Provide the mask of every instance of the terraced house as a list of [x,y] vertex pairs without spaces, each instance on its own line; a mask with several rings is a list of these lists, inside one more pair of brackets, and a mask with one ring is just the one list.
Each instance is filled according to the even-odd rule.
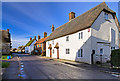
[[40,55],[45,56],[46,52],[46,40],[48,37],[46,32],[44,32],[44,38],[40,39],[40,36],[38,36],[38,41],[36,41],[35,45],[34,43],[35,47],[35,53],[36,53]]
[[36,35],[33,40],[30,36],[30,40],[24,47],[25,49],[25,53],[27,53],[31,54],[34,50],[34,44],[37,40],[36,39]]
[[75,14],[74,12],[70,12],[69,15],[69,22],[68,22],[54,30],[47,39],[46,42],[46,55],[47,57],[64,59],[77,61],[84,62],[91,64],[93,64],[97,62],[98,61],[103,63],[109,61],[110,59],[111,50],[120,48],[119,47],[119,25],[118,20],[116,16],[116,12],[115,12],[108,7],[104,1],[103,3],[102,3],[91,9],[79,16],[75,18]]

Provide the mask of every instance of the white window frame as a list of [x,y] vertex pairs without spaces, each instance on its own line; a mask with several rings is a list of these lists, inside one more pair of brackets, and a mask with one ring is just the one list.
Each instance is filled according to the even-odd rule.
[[69,41],[69,36],[66,36],[66,41]]
[[79,39],[81,39],[81,33],[79,33]]
[[68,48],[65,50],[66,54],[70,54],[70,49]]
[[49,42],[48,40],[48,44],[49,46]]
[[55,53],[54,48],[52,52],[53,52],[53,55]]
[[83,56],[83,49],[78,49],[78,53],[77,56],[78,58],[82,58]]
[[83,32],[81,32],[81,39],[83,39]]
[[108,19],[108,13],[105,12],[104,15],[104,17],[107,21]]
[[83,39],[83,32],[80,32],[78,36],[78,39]]
[[[102,48],[101,47],[100,50],[100,55],[103,55],[104,53],[104,49]],[[102,49],[102,54],[101,52],[101,49]]]
[[53,46],[54,44],[54,39],[52,42]]

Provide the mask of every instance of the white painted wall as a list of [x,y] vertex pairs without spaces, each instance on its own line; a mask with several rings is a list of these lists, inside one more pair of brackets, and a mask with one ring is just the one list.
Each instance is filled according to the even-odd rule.
[[29,46],[25,47],[25,53],[27,53],[31,54],[31,53],[34,49],[34,44],[36,41],[35,39],[33,43],[32,41],[32,44],[28,47]]
[[29,53],[29,47],[27,47],[29,46],[25,47],[25,53]]
[[[52,46],[52,58],[57,58],[57,51],[54,47],[57,42],[59,43],[59,58],[62,59],[72,60],[76,61],[85,62],[90,64],[91,62],[91,58],[92,50],[94,49],[95,51],[94,62],[99,61],[100,61],[100,49],[103,48],[103,52],[102,61],[105,62],[110,59],[111,47],[112,46],[116,48],[117,50],[118,48],[119,42],[118,38],[119,40],[119,34],[118,29],[113,18],[111,14],[109,14],[109,21],[106,21],[104,18],[104,12],[102,12],[93,24],[91,28],[90,27],[90,32],[88,32],[88,29],[83,30],[73,34],[69,35],[66,35],[69,36],[69,41],[66,41],[66,36],[58,38],[53,40],[47,41],[46,44],[46,56],[49,57],[50,57],[50,50],[48,48],[49,44],[53,45]],[[82,48],[83,50],[83,57],[79,58],[77,56],[78,49],[79,49]],[[78,39],[79,33],[82,32],[83,32],[83,39]],[[107,45],[98,43],[96,42],[103,42],[110,43],[110,45],[106,44]],[[70,54],[66,54],[66,51],[65,51],[68,47],[70,50]],[[111,29],[116,32],[114,34],[112,33],[111,35]],[[112,39],[115,34],[115,40]],[[54,41],[54,44],[51,42]],[[54,55],[53,52],[53,48],[54,50]]]
[[[94,23],[93,24],[91,28],[92,28],[92,46],[91,46],[93,50],[94,48],[95,52],[96,50],[95,61],[100,61],[100,49],[103,48],[103,52],[102,61],[105,62],[108,60],[110,60],[111,48],[111,47],[115,47],[117,50],[119,45],[119,39],[118,41],[119,37],[119,31],[114,20],[112,15],[110,14],[108,14],[108,17],[109,21],[106,21],[104,18],[104,13],[106,12],[101,12],[101,13]],[[103,42],[110,43],[110,45],[97,43],[98,42]]]
[[[91,32],[88,32],[88,29],[84,29],[86,30],[80,31],[78,32],[67,36],[69,36],[69,41],[66,41],[66,36],[58,38],[54,40],[49,41],[49,44],[51,44],[52,46],[52,56],[53,58],[57,58],[57,49],[55,48],[54,47],[58,41],[59,45],[59,58],[62,59],[72,60],[76,61],[80,61],[90,63],[90,62],[91,46],[90,48],[91,44],[91,39],[89,39],[91,35]],[[82,48],[83,50],[83,57],[79,58],[77,58],[77,54],[78,50],[79,49]],[[46,56],[49,57],[50,57],[50,50],[48,48],[49,45],[48,45],[48,41],[46,43]],[[83,39],[79,39],[79,33],[82,32],[83,32]],[[66,49],[69,48],[70,50],[70,54],[66,54]],[[54,41],[54,44],[51,42]],[[53,52],[53,48],[54,50],[54,55]]]

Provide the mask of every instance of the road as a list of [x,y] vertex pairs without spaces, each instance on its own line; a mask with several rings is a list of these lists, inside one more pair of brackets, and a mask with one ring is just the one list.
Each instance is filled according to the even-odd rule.
[[117,77],[113,76],[112,75],[107,73],[101,72],[99,70],[95,69],[94,70],[89,68],[87,69],[88,68],[78,67],[80,68],[71,65],[62,63],[57,61],[51,60],[53,59],[43,58],[39,56],[34,56],[22,54],[18,54],[20,62],[19,60],[19,66],[20,66],[19,70],[20,70],[18,74],[18,77],[22,79],[22,78],[25,79],[118,79]]

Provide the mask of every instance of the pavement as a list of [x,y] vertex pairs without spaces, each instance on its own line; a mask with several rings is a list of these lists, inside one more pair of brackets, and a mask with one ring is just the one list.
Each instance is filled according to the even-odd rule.
[[19,56],[19,62],[17,57],[14,57],[14,61],[10,62],[12,63],[9,68],[7,68],[5,73],[3,75],[3,79],[112,79],[119,80],[119,77],[116,76],[103,71],[103,68],[98,67],[96,66],[83,63],[80,63],[72,61],[65,60],[59,59],[54,59],[46,57],[34,56],[22,54],[17,54],[15,55]]
[[5,79],[19,79],[18,75],[17,77],[18,73],[18,64],[17,57],[14,57],[14,58],[8,61],[9,62],[11,62],[9,68],[6,68],[3,73],[2,78]]

